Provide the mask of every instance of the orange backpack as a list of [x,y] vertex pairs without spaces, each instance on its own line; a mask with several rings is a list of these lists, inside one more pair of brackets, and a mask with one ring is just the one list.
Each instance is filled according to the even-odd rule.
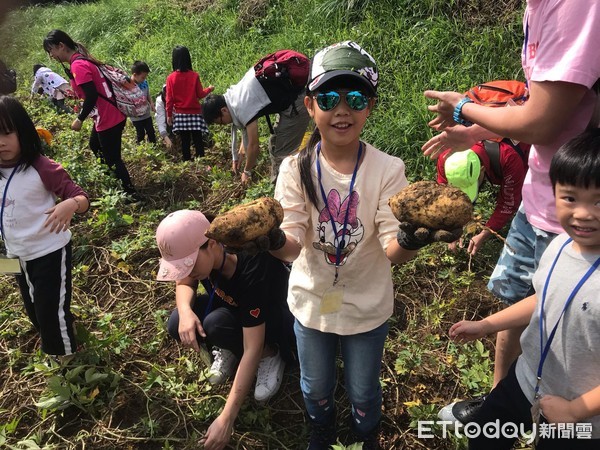
[[507,104],[516,105],[521,105],[528,99],[528,90],[525,83],[517,80],[496,80],[476,85],[464,94],[475,103],[485,106],[497,107],[506,106]]

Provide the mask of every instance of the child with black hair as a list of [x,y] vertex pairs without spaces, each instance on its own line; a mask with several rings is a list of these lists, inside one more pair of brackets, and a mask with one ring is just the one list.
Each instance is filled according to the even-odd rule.
[[[134,187],[128,170],[122,158],[122,135],[126,122],[126,117],[118,108],[114,100],[112,91],[98,66],[103,64],[91,56],[82,44],[76,42],[64,31],[55,29],[49,32],[43,42],[43,47],[50,57],[61,63],[69,77],[71,85],[78,97],[85,99],[76,119],[72,122],[71,127],[74,131],[80,131],[84,120],[88,117],[93,117],[94,125],[89,141],[89,145],[95,156],[108,166],[122,183],[123,189],[128,195],[127,202],[134,203],[142,201],[141,197]],[[69,63],[69,68],[65,68],[64,63]]]
[[[69,227],[73,214],[86,212],[89,207],[88,195],[73,181],[61,165],[43,156],[41,142],[34,125],[26,111],[16,98],[3,95],[0,99],[0,188],[2,192],[2,202],[0,206],[0,231],[9,257],[19,258],[20,272],[17,278],[27,314],[41,337],[43,352],[52,355],[71,355],[77,349],[73,327],[73,317],[70,310],[71,292],[71,234]],[[61,201],[56,203],[58,197]]]
[[314,56],[304,104],[316,127],[306,147],[300,152],[283,160],[275,189],[275,197],[283,207],[284,217],[281,227],[286,236],[285,246],[270,253],[285,261],[293,261],[289,283],[288,304],[296,319],[294,327],[300,364],[300,383],[312,431],[308,450],[326,450],[337,441],[335,396],[338,347],[343,359],[345,386],[352,409],[350,424],[354,442],[362,441],[364,450],[377,449],[382,400],[380,373],[385,341],[388,333],[388,320],[393,312],[394,298],[391,263],[401,264],[413,257],[418,249],[432,242],[428,239],[421,241],[412,233],[398,230],[399,224],[387,203],[390,198],[408,185],[404,161],[385,153],[362,141],[360,135],[376,103],[379,75],[375,60],[355,42],[346,41],[324,48]]
[[183,161],[191,160],[191,141],[193,140],[196,151],[196,157],[204,157],[203,135],[209,132],[207,125],[202,115],[202,106],[199,100],[207,96],[215,87],[211,85],[204,89],[199,76],[192,68],[191,56],[188,49],[183,46],[176,46],[172,53],[172,63],[173,71],[166,79],[166,104],[167,124],[173,127],[173,132],[180,135],[182,146]]
[[174,136],[172,132],[172,127],[167,123],[166,112],[166,83],[159,94],[156,98],[155,105],[155,117],[158,130],[160,137],[162,138],[165,145],[169,151],[173,146],[174,140]]
[[31,88],[31,97],[35,94],[46,95],[49,101],[59,113],[73,113],[72,109],[65,105],[65,98],[70,95],[75,96],[70,87],[69,82],[61,76],[42,64],[34,64],[33,69],[34,81]]
[[138,144],[144,141],[144,140],[147,135],[149,143],[156,143],[156,136],[153,125],[151,112],[156,110],[152,101],[147,80],[147,76],[150,71],[148,64],[142,61],[135,60],[131,68],[131,80],[137,84],[147,97],[150,108],[144,116],[135,117],[131,117],[132,123],[136,129],[136,140]]
[[[499,312],[479,321],[461,321],[450,328],[450,338],[462,342],[471,341],[502,330],[528,325],[521,337],[522,353],[511,367],[507,376],[492,390],[472,419],[481,427],[499,421],[500,426],[510,422],[534,431],[539,439],[537,450],[562,450],[597,449],[600,444],[600,347],[596,344],[600,330],[600,310],[598,303],[598,287],[600,283],[600,161],[600,130],[596,129],[576,137],[560,148],[551,161],[549,173],[554,192],[557,218],[565,233],[560,234],[551,242],[541,258],[533,279],[535,294]],[[511,449],[516,439],[513,435],[492,438],[482,433],[469,441],[469,449]]]

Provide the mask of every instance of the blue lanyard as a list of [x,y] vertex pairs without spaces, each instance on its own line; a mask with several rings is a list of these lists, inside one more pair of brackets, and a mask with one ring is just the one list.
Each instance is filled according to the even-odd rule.
[[[209,277],[209,282],[211,283],[212,287],[212,289],[209,295],[209,298],[208,303],[203,315],[202,320],[203,321],[211,310],[214,298],[215,293],[218,288],[218,284],[215,280],[214,284]],[[219,273],[223,270],[226,259],[226,254],[227,254],[225,249],[222,245],[223,251],[223,259],[221,265],[219,269]]]
[[[327,198],[321,179],[321,168],[319,159],[321,146],[321,142],[318,142],[316,149],[316,163],[318,179],[320,189],[323,201],[328,212],[334,233],[334,243],[337,239],[336,251],[335,274],[333,285],[337,284],[338,280],[339,262],[340,264],[342,249],[346,246],[345,238],[345,234],[340,237],[341,241],[339,240],[336,225],[328,203]],[[353,192],[359,164],[362,153],[362,142],[359,142],[359,148],[356,163],[354,168],[350,185],[348,200]],[[347,228],[350,208],[349,204],[345,214],[343,232],[344,233]]]
[[543,366],[549,351],[560,321],[572,302],[577,293],[590,276],[593,274],[600,264],[600,257],[596,260],[580,280],[567,299],[562,311],[545,344],[543,343],[544,331],[544,307],[546,299],[546,295],[550,279],[559,257],[563,250],[572,240],[570,237],[562,246],[556,256],[552,264],[544,285],[540,310],[539,326],[540,334],[540,344],[541,354],[537,372],[537,382],[535,388],[535,399],[539,398],[539,392],[542,375]]
[[13,169],[6,183],[3,194],[2,199],[2,203],[0,206],[0,236],[1,234],[3,240],[5,240],[3,229],[3,217],[7,193],[10,182],[15,174],[20,165],[20,163],[18,163]]
[[[527,49],[529,38],[529,27],[528,23],[529,17],[528,18],[529,13],[527,12],[526,11],[525,28],[525,32],[523,48],[523,55],[524,65],[527,66]],[[527,89],[529,88],[528,84],[528,80],[526,76],[525,79],[525,84]]]

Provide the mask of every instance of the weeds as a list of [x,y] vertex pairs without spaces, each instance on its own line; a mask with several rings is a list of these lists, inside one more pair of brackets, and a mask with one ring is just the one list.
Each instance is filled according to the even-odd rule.
[[[4,58],[18,71],[20,88],[17,94],[37,123],[55,134],[48,151],[92,197],[91,212],[73,219],[73,312],[77,317],[77,335],[84,348],[66,367],[47,360],[39,351],[39,339],[22,310],[21,300],[13,278],[0,277],[0,446],[17,449],[133,448],[192,449],[223,407],[229,386],[212,386],[206,382],[205,364],[199,355],[180,348],[168,337],[164,327],[174,303],[174,285],[155,282],[159,256],[153,233],[161,219],[175,209],[192,208],[215,214],[243,202],[274,193],[267,171],[268,158],[262,150],[253,183],[245,190],[230,169],[229,130],[214,128],[215,146],[200,160],[183,163],[180,155],[151,144],[135,145],[133,127],[126,126],[122,156],[147,203],[137,207],[125,205],[118,181],[97,160],[88,148],[89,120],[80,134],[69,130],[70,118],[56,114],[41,98],[28,100],[30,66],[41,61],[59,73],[63,69],[44,55],[41,39],[53,28],[62,28],[101,59],[127,68],[134,59],[145,59],[151,67],[150,91],[157,94],[171,69],[170,53],[174,45],[187,45],[204,85],[214,84],[218,93],[237,81],[261,56],[278,48],[292,48],[312,56],[317,49],[343,39],[355,39],[378,60],[382,80],[377,104],[363,135],[365,140],[405,161],[409,180],[432,179],[436,167],[421,155],[420,147],[431,135],[422,91],[426,88],[463,90],[483,80],[519,77],[518,55],[522,36],[515,1],[368,0],[284,0],[264,1],[196,0],[192,2],[107,0],[47,7],[32,7],[12,12],[0,30]],[[463,251],[451,255],[441,243],[422,250],[416,259],[393,270],[396,301],[383,361],[382,384],[384,407],[381,447],[398,450],[429,447],[441,450],[464,448],[457,439],[419,441],[414,428],[416,421],[432,419],[439,408],[452,399],[481,394],[490,389],[490,341],[461,346],[449,342],[445,332],[454,321],[483,316],[495,309],[484,284],[495,262],[501,242],[493,239],[471,260]],[[308,435],[297,367],[286,370],[283,387],[266,408],[246,399],[236,424],[234,441],[239,449],[295,449],[305,447]],[[341,378],[336,394],[341,424],[350,414]],[[493,193],[480,195],[477,214],[488,217],[494,201]],[[348,428],[342,424],[337,448],[356,450],[360,446],[347,440]],[[266,145],[266,126],[259,120],[263,149]]]

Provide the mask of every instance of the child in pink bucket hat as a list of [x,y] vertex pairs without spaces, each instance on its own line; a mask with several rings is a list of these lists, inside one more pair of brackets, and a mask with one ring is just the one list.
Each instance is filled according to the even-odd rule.
[[[211,347],[214,358],[207,379],[212,384],[217,384],[234,375],[233,385],[222,413],[209,427],[201,443],[207,448],[228,443],[232,434],[233,424],[241,406],[256,377],[254,396],[258,402],[265,402],[275,395],[281,384],[286,361],[294,360],[290,349],[294,345],[293,318],[286,303],[289,272],[288,267],[267,252],[254,255],[229,253],[222,244],[205,236],[211,222],[202,212],[190,210],[180,210],[170,214],[161,221],[156,232],[157,244],[161,254],[160,265],[157,277],[158,281],[176,281],[176,308],[172,312],[167,325],[169,334],[185,346],[200,352],[204,346]],[[196,295],[201,282],[207,294]]]

